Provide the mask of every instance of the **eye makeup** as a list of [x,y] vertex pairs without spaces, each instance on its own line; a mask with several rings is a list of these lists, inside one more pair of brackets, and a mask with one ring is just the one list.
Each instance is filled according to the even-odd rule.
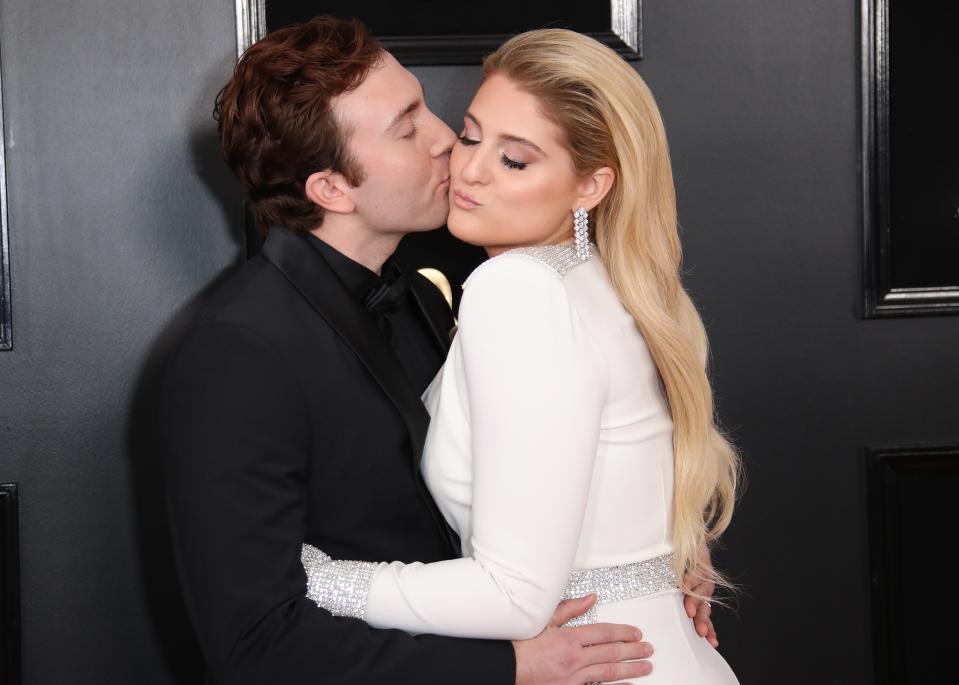
[[[503,165],[510,169],[521,170],[527,167],[528,163],[516,161],[507,156],[504,152],[500,151],[500,160]],[[478,145],[480,141],[466,137],[465,133],[458,136],[458,139],[461,144],[465,146],[473,146]]]
[[506,154],[501,152],[500,157],[502,162],[507,168],[519,170],[525,169],[528,163],[515,161],[506,156]]

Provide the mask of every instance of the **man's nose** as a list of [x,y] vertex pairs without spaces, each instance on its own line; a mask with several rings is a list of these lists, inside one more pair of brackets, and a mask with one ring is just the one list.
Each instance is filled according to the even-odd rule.
[[456,136],[452,129],[436,116],[432,115],[435,121],[435,125],[436,131],[433,143],[431,147],[431,154],[435,157],[450,153],[456,140]]

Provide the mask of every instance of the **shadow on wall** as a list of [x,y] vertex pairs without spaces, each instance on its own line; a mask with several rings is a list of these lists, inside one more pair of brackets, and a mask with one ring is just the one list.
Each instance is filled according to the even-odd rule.
[[[212,114],[214,97],[232,69],[232,59],[229,66],[222,65],[200,86],[193,113],[183,129],[190,132],[183,142],[188,145],[197,187],[205,190],[218,204],[223,219],[218,226],[226,226],[230,240],[236,247],[235,260],[176,311],[171,313],[169,320],[151,345],[135,382],[128,425],[127,447],[141,576],[146,593],[145,599],[157,642],[173,682],[187,684],[205,682],[203,659],[183,601],[174,558],[156,429],[156,417],[166,361],[188,329],[189,324],[208,298],[244,261],[244,216],[241,191],[237,182],[222,159]],[[213,226],[191,225],[181,240],[171,245],[174,250],[197,249],[197,232]],[[173,255],[168,258],[181,264],[204,263],[189,255]],[[210,244],[223,244],[211,237]]]
[[246,217],[241,186],[223,159],[219,138],[213,120],[213,110],[215,95],[226,81],[221,79],[210,83],[202,95],[199,116],[209,124],[196,129],[191,136],[190,143],[194,171],[195,175],[220,206],[224,224],[228,229],[229,237],[237,247],[237,267],[243,263],[246,252]]
[[156,427],[156,420],[164,367],[171,351],[176,348],[188,325],[205,298],[228,274],[224,273],[176,313],[151,347],[135,385],[127,437],[127,447],[141,574],[146,593],[146,603],[162,654],[176,683],[201,683],[203,674],[203,660],[185,609],[174,561]]

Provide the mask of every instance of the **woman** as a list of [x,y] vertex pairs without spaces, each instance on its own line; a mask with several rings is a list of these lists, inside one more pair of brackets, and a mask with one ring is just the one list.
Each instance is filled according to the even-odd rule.
[[714,425],[711,391],[705,371],[706,339],[701,320],[680,282],[675,198],[664,130],[653,97],[639,76],[612,51],[586,36],[563,30],[540,30],[514,37],[486,60],[483,83],[466,114],[463,132],[452,154],[449,229],[459,238],[485,247],[492,258],[476,270],[464,286],[459,329],[445,365],[424,396],[432,418],[422,465],[424,477],[448,522],[461,536],[464,558],[424,565],[334,561],[311,546],[303,548],[311,598],[335,613],[363,618],[373,626],[478,638],[525,639],[541,632],[560,598],[596,593],[599,602],[584,619],[639,625],[656,648],[653,675],[642,682],[735,683],[735,676],[717,652],[696,634],[684,610],[676,578],[715,573],[701,562],[697,550],[723,533],[732,514],[738,468],[737,456]]

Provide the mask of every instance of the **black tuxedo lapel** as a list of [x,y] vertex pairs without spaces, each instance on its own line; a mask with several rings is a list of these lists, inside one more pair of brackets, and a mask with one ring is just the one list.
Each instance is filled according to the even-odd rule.
[[359,307],[321,255],[301,237],[282,227],[273,226],[262,249],[263,256],[272,263],[355,353],[399,412],[409,432],[415,481],[418,492],[427,506],[434,523],[448,543],[451,558],[460,555],[460,543],[454,531],[448,526],[419,474],[419,468],[429,422],[429,415],[420,399],[411,388],[392,351],[380,331]]
[[418,396],[412,390],[383,335],[359,307],[320,254],[303,239],[285,228],[277,226],[271,228],[262,250],[264,257],[274,265],[351,348],[398,410],[409,430],[414,458],[418,462],[422,451],[430,417]]

